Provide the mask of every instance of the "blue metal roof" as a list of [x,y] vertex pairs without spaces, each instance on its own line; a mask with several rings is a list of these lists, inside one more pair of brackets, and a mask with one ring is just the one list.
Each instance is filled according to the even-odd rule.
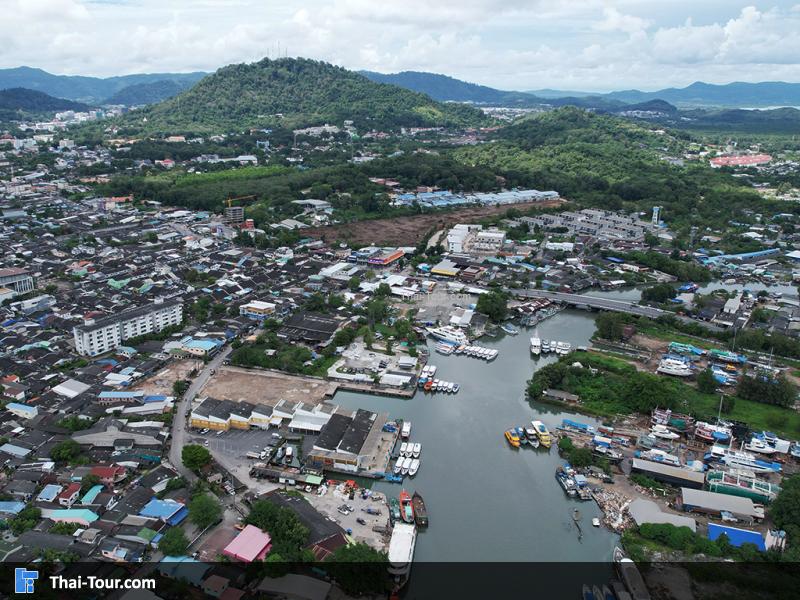
[[766,550],[765,542],[761,534],[755,531],[746,530],[727,526],[713,523],[709,523],[708,528],[708,538],[714,542],[722,533],[726,534],[731,544],[735,547],[739,547],[746,543],[754,544],[761,552]]

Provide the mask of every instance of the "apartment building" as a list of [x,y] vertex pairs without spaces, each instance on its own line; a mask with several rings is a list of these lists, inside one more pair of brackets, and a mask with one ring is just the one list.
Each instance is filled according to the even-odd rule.
[[97,320],[91,319],[86,320],[84,324],[73,328],[73,333],[76,350],[79,354],[86,356],[95,356],[115,349],[121,345],[124,340],[159,331],[182,322],[182,302],[178,300],[168,300],[126,310],[114,315],[110,315]]
[[9,299],[33,291],[35,287],[34,279],[27,270],[19,268],[2,268],[0,271],[0,289],[5,288],[10,292],[3,295]]

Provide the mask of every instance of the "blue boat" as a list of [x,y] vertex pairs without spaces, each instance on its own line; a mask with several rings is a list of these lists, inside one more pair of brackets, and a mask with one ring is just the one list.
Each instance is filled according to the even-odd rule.
[[400,475],[396,475],[392,473],[385,473],[383,479],[388,482],[393,483],[402,483],[403,479],[404,478]]
[[509,324],[503,324],[500,328],[506,333],[510,335],[516,335],[520,332],[519,331]]

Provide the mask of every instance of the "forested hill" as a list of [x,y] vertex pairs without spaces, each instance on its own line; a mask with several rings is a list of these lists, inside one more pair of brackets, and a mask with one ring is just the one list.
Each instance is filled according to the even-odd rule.
[[221,132],[259,126],[268,126],[279,122],[286,126],[316,125],[326,123],[339,124],[351,118],[358,128],[392,129],[404,126],[428,126],[477,125],[488,122],[480,111],[463,105],[439,103],[427,96],[394,86],[375,83],[361,75],[326,63],[305,59],[264,59],[256,63],[230,65],[203,79],[190,89],[176,97],[128,115],[121,122],[124,127],[151,132],[181,132],[194,133]]
[[685,166],[676,166],[663,159],[670,156],[682,156],[685,149],[684,135],[658,134],[630,120],[568,107],[541,114],[506,127],[495,143],[459,149],[455,158],[469,165],[481,165],[504,174],[509,185],[557,190],[566,199],[606,209],[649,212],[655,204],[663,206],[665,219],[677,230],[695,225],[717,226],[745,207],[759,206],[762,201],[751,189],[729,174],[709,168],[707,164],[687,162]]
[[69,110],[84,111],[90,108],[84,104],[51,96],[42,92],[21,88],[0,90],[0,118],[9,119],[26,114],[35,114]]
[[159,81],[135,84],[122,89],[103,101],[103,104],[133,106],[152,104],[174,97],[191,86],[191,82],[186,81],[160,80]]

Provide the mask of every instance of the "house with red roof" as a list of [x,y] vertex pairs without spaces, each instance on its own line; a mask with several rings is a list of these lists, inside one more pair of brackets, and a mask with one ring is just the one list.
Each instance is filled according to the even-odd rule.
[[81,488],[81,485],[77,483],[72,483],[65,488],[56,498],[58,503],[62,506],[71,507],[77,500],[79,496]]

